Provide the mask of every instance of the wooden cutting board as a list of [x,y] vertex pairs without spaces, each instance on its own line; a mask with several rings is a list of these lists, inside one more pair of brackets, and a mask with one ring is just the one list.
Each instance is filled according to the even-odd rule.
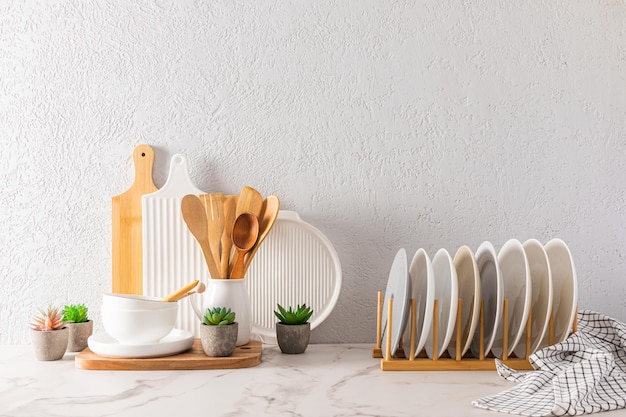
[[[181,213],[181,201],[186,194],[207,194],[192,183],[188,173],[187,161],[183,154],[174,154],[171,159],[169,174],[167,181],[159,191],[142,197],[143,220],[143,294],[149,296],[164,297],[195,279],[208,284],[209,274],[200,246],[186,226]],[[190,297],[179,304],[179,312],[175,327],[190,331],[198,338],[200,319],[196,317],[189,303],[195,301],[197,297]]]
[[131,187],[125,192],[112,198],[112,293],[142,294],[143,289],[142,276],[142,195],[158,191],[153,182],[152,175],[154,159],[154,152],[152,148],[144,143],[134,149],[133,156],[135,171],[135,179]]
[[87,348],[75,356],[75,367],[90,370],[191,370],[214,369],[234,369],[252,367],[261,363],[262,351],[262,344],[258,341],[251,341],[245,345],[236,347],[233,355],[226,357],[208,357],[204,352],[201,345],[200,339],[195,339],[193,346],[187,351],[177,355],[157,358],[113,358],[97,355]]

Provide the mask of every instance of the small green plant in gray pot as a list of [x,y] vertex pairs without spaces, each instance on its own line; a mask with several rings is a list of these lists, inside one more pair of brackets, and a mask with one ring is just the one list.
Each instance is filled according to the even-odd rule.
[[282,352],[288,354],[299,354],[304,353],[308,346],[310,338],[310,324],[308,321],[314,312],[306,304],[298,305],[295,310],[290,306],[288,310],[278,304],[278,311],[274,312],[279,321],[276,325],[277,342]]
[[64,321],[69,330],[69,338],[67,351],[72,352],[79,352],[85,349],[88,344],[88,339],[93,331],[93,322],[88,319],[88,308],[83,304],[71,304],[64,306],[62,312]]
[[235,349],[238,333],[238,324],[235,320],[235,313],[230,308],[222,307],[215,307],[211,309],[207,308],[200,327],[200,336],[202,347],[206,355],[212,357],[222,357],[231,356]]
[[69,336],[69,331],[62,319],[63,315],[60,309],[51,306],[46,310],[39,310],[30,323],[30,335],[35,355],[38,360],[45,361],[60,360],[64,355],[67,348]]

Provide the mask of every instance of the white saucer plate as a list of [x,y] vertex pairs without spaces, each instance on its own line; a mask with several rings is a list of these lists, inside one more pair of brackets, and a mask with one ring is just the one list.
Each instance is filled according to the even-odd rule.
[[191,347],[194,342],[194,335],[189,331],[181,329],[173,329],[171,332],[157,343],[145,345],[122,345],[105,332],[95,333],[88,338],[88,346],[91,351],[102,356],[118,358],[138,358],[161,357],[174,355],[183,352]]

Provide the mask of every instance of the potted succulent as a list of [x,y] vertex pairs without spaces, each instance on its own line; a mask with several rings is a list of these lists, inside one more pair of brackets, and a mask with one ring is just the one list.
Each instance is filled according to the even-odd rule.
[[238,333],[238,324],[235,320],[235,313],[230,308],[222,307],[215,307],[211,309],[207,308],[200,327],[201,344],[204,351],[207,356],[216,357],[223,357],[232,355],[236,345]]
[[47,310],[39,310],[30,323],[30,333],[35,355],[38,360],[44,361],[59,360],[64,356],[67,348],[69,336],[69,331],[62,319],[63,317],[62,312],[58,308],[50,306]]
[[278,311],[273,311],[280,322],[276,324],[276,332],[278,344],[282,352],[288,354],[297,354],[304,353],[309,344],[310,334],[310,324],[308,321],[314,312],[306,304],[298,305],[295,310],[291,307],[287,310],[278,303]]
[[93,322],[87,318],[88,308],[83,304],[71,304],[63,307],[62,313],[63,315],[63,320],[69,329],[69,338],[67,351],[72,352],[79,352],[85,349],[88,344],[88,337],[93,333]]

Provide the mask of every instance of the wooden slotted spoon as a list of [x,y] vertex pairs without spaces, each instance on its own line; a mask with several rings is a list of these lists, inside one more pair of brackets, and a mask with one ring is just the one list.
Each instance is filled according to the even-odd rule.
[[222,193],[212,193],[210,194],[203,194],[200,197],[204,205],[207,219],[208,231],[208,239],[211,252],[220,272],[220,278],[226,278],[226,275],[222,275],[220,251],[220,244],[224,227],[224,217],[223,210]]
[[220,268],[222,277],[229,277],[229,272],[232,248],[233,247],[231,234],[236,216],[236,208],[238,199],[238,195],[227,195],[222,197],[223,203],[223,209],[224,219],[223,232],[221,240],[221,245],[222,249],[221,254],[221,261]]

